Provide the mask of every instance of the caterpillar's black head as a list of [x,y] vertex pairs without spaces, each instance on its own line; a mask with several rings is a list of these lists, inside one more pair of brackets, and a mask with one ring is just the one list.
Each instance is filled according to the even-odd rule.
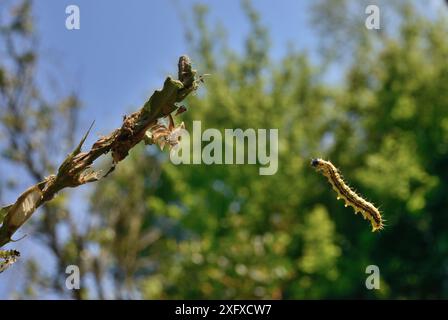
[[317,170],[318,171],[324,170],[326,162],[323,160],[319,158],[316,158],[311,160],[311,166]]
[[318,159],[312,159],[311,162],[311,166],[316,167],[318,167],[320,163],[320,160]]

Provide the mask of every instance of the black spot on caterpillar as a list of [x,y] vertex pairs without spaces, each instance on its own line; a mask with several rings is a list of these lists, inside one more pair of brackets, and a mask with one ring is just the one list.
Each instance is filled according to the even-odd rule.
[[345,202],[345,206],[352,206],[356,213],[361,212],[364,218],[370,220],[372,227],[372,231],[380,230],[384,228],[382,217],[379,210],[371,203],[365,200],[349,187],[344,181],[338,170],[331,162],[320,159],[313,159],[310,164],[325,176],[326,176],[333,188],[337,193],[338,200],[342,198]]

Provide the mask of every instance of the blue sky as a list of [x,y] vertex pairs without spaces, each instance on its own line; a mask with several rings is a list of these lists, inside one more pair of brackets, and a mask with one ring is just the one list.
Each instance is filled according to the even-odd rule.
[[[90,122],[92,118],[102,119],[96,123],[96,132],[106,133],[120,124],[122,115],[142,104],[150,93],[161,85],[167,73],[175,74],[178,56],[189,51],[183,28],[182,15],[191,15],[191,6],[198,1],[176,1],[118,0],[114,1],[102,0],[53,0],[36,1],[34,11],[36,16],[43,62],[42,78],[57,73],[63,84],[61,90],[74,91],[79,94],[84,106],[83,116]],[[260,11],[263,23],[268,27],[273,39],[272,56],[280,57],[286,48],[286,43],[290,42],[299,48],[308,47],[313,40],[309,26],[306,9],[311,1],[278,1],[274,7],[271,0],[259,0],[254,2],[256,8]],[[207,2],[210,7],[210,20],[212,24],[218,21],[228,29],[229,44],[237,50],[242,47],[244,38],[248,31],[248,25],[239,0],[221,1],[215,0]],[[64,9],[71,4],[79,5],[81,16],[81,30],[66,30],[65,25],[66,14]]]

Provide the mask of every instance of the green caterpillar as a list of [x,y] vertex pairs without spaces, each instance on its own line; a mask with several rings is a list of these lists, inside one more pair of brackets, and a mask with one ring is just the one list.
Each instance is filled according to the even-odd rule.
[[380,211],[371,203],[367,201],[360,196],[347,185],[342,178],[338,170],[331,162],[320,159],[313,159],[311,162],[311,166],[324,175],[329,181],[333,188],[338,193],[337,199],[343,199],[345,202],[345,207],[349,206],[353,207],[355,214],[359,212],[363,215],[364,219],[368,219],[371,223],[373,232],[384,228],[383,220]]

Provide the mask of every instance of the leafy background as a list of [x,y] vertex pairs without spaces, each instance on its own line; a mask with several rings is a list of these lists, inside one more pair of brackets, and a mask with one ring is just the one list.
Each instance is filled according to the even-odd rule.
[[[35,215],[28,225],[29,237],[14,245],[20,248],[32,246],[42,254],[26,256],[1,276],[4,298],[93,298],[194,299],[249,298],[262,299],[385,298],[448,298],[448,220],[446,195],[448,191],[448,76],[447,8],[442,0],[429,9],[420,1],[376,1],[382,11],[382,30],[369,32],[364,26],[366,1],[355,2],[339,0],[307,3],[307,17],[317,36],[318,49],[288,45],[283,56],[273,58],[270,49],[277,36],[266,27],[255,3],[242,1],[240,10],[245,14],[249,28],[242,49],[236,49],[228,43],[229,31],[210,17],[207,4],[195,4],[185,9],[184,35],[196,69],[211,75],[197,95],[188,99],[188,112],[181,116],[189,129],[193,120],[201,120],[203,128],[279,128],[279,170],[274,176],[260,176],[255,165],[172,165],[166,153],[140,145],[113,174],[82,193],[65,192]],[[34,40],[32,2],[10,1],[2,25],[2,57],[0,63],[1,170],[6,173],[13,168],[18,174],[2,181],[2,204],[6,204],[22,181],[36,180],[50,173],[73,144],[73,138],[85,125],[79,115],[81,100],[74,94],[53,98],[42,97],[43,85],[35,71],[38,58]],[[369,224],[339,202],[325,179],[309,167],[312,157],[326,157],[339,166],[346,179],[367,198],[379,205],[387,221],[385,231],[371,234]],[[78,264],[82,271],[82,291],[65,290],[65,266]],[[366,290],[366,266],[378,264],[381,274],[381,290]],[[8,48],[8,38],[13,38],[20,52],[14,54]],[[41,256],[51,256],[52,268]],[[24,281],[12,280],[19,273]]]

